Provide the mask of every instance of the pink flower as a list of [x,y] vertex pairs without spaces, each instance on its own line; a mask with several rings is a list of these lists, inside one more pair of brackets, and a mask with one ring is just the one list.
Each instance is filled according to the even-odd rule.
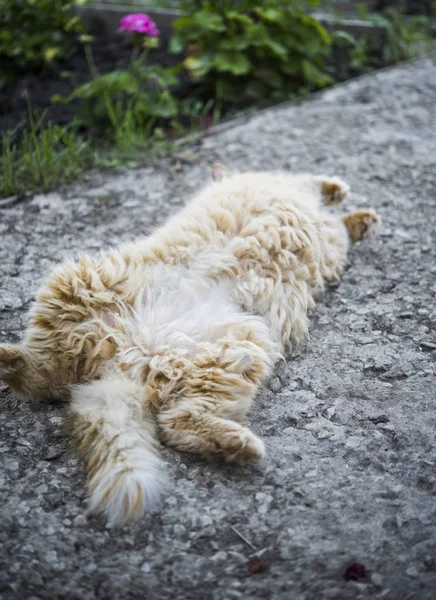
[[159,35],[159,31],[156,26],[156,23],[146,14],[138,13],[140,14],[130,14],[122,18],[118,32],[129,31],[140,33],[147,35],[151,37],[155,37]]

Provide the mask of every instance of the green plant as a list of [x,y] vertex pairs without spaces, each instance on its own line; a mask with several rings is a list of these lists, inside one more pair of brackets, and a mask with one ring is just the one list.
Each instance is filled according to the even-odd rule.
[[[402,11],[394,8],[386,8],[383,13],[377,14],[371,14],[365,5],[362,4],[358,6],[361,18],[377,26],[384,28],[386,33],[386,41],[383,47],[382,54],[378,63],[384,65],[392,64],[421,55],[435,48],[435,42],[434,37],[431,32],[431,20],[426,16],[406,17]],[[371,53],[371,49],[368,50],[368,57]]]
[[0,193],[3,197],[33,189],[47,191],[56,186],[65,184],[76,178],[83,170],[91,165],[93,157],[88,143],[79,137],[73,129],[49,123],[43,127],[46,112],[39,117],[29,109],[29,127],[23,133],[19,142],[13,144],[13,137],[11,133],[3,134],[0,144]]
[[[230,0],[216,0],[208,2],[185,0],[182,7],[189,13],[175,21],[173,37],[169,48],[176,53],[184,52],[186,57],[183,63],[196,87],[196,94],[203,99],[214,98],[217,106],[243,105],[255,101],[265,101],[269,102],[281,100],[303,89],[315,89],[331,84],[332,80],[325,70],[324,61],[330,50],[330,36],[322,25],[308,13],[308,4],[302,0],[287,2],[268,0],[254,2]],[[310,5],[315,6],[318,0],[311,0]]]
[[149,66],[144,63],[150,49],[158,46],[157,37],[149,37],[145,34],[136,32],[134,36],[134,47],[129,67],[123,70],[117,70],[101,75],[97,72],[92,53],[92,38],[86,34],[80,37],[84,44],[92,79],[88,82],[76,88],[68,98],[53,96],[53,101],[67,103],[78,100],[78,123],[89,128],[98,128],[102,131],[110,130],[121,149],[126,149],[149,136],[157,120],[174,118],[179,113],[179,105],[171,93],[170,87],[178,82],[171,70],[163,68],[157,65]]
[[73,34],[82,30],[82,24],[79,17],[72,14],[72,10],[76,5],[83,4],[88,0],[0,0],[0,55],[1,71],[10,73],[20,69],[33,69],[52,64],[56,60],[64,56],[73,38]]

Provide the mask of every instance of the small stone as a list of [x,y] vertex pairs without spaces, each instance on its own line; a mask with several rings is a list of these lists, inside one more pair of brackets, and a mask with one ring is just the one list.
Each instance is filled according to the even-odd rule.
[[73,524],[77,527],[85,526],[87,524],[87,520],[85,516],[83,515],[79,515],[73,520]]
[[17,573],[21,570],[21,566],[20,563],[16,562],[12,564],[9,570],[12,573]]
[[406,569],[406,574],[411,578],[417,578],[419,575],[418,570],[414,567],[408,567],[410,568]]
[[356,436],[352,436],[347,439],[345,446],[347,448],[351,448],[351,449],[360,447],[361,446],[363,441],[361,437]]
[[430,251],[430,247],[428,246],[422,246],[421,248],[421,252],[424,253],[428,253]]
[[144,562],[140,568],[141,571],[145,573],[149,573],[151,572],[151,568],[149,563],[148,562]]
[[260,573],[264,571],[268,568],[268,565],[266,561],[261,558],[255,556],[251,558],[250,557],[248,564],[248,569],[250,574],[255,574]]
[[375,585],[379,587],[381,587],[383,584],[383,579],[381,575],[377,573],[373,573],[371,576],[371,582]]
[[211,561],[214,562],[218,562],[223,561],[227,559],[227,553],[223,551],[219,551],[211,557]]
[[182,524],[178,523],[176,523],[173,528],[174,533],[178,536],[181,536],[186,533],[186,529]]
[[388,423],[389,421],[389,419],[387,415],[383,414],[380,415],[372,417],[369,417],[369,420],[373,422],[375,424]]
[[281,390],[282,386],[282,384],[279,378],[278,377],[274,377],[270,382],[269,387],[273,392],[278,392]]
[[48,448],[44,456],[44,460],[47,461],[52,461],[57,459],[62,456],[64,452],[62,448],[53,446]]
[[366,569],[364,565],[359,563],[354,563],[347,568],[343,576],[346,581],[362,581],[365,577],[366,573]]
[[17,471],[19,468],[19,461],[15,459],[9,459],[9,458],[4,460],[4,468],[9,471]]
[[333,416],[334,416],[336,412],[336,408],[333,406],[331,407],[329,407],[326,412],[327,416],[328,419],[331,420]]
[[56,563],[58,559],[58,556],[56,551],[52,550],[46,553],[44,557],[47,562],[52,563]]

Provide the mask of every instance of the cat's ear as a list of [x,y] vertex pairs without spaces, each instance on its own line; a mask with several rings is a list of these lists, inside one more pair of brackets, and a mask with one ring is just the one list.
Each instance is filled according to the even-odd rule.
[[214,163],[212,167],[212,177],[213,181],[218,182],[223,180],[228,174],[228,170],[226,166],[220,163]]

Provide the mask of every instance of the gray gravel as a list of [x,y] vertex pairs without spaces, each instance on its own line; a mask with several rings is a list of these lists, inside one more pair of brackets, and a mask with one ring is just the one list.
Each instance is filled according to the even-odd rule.
[[[0,211],[0,339],[18,341],[33,292],[53,261],[145,235],[183,204],[185,198],[203,182],[213,161],[218,160],[243,170],[280,168],[340,175],[354,190],[349,207],[375,206],[385,223],[380,237],[354,248],[341,286],[325,292],[312,319],[310,340],[282,365],[259,395],[251,420],[252,427],[266,442],[268,457],[258,467],[236,468],[206,464],[190,456],[164,450],[172,478],[160,511],[132,526],[110,531],[99,518],[86,519],[83,468],[58,430],[66,408],[19,402],[4,385],[1,389],[0,553],[1,557],[0,592],[1,599],[206,599],[217,600],[270,598],[288,600],[383,598],[390,600],[430,600],[436,593],[435,359],[436,279],[436,59],[432,57],[352,81],[299,104],[268,110],[242,124],[179,150],[180,157],[124,174],[94,176],[72,188],[5,206]],[[250,574],[247,561],[254,550],[236,533],[235,529],[252,544],[269,566],[263,573]],[[354,562],[365,564],[368,573],[362,582],[345,582],[344,570]]]

